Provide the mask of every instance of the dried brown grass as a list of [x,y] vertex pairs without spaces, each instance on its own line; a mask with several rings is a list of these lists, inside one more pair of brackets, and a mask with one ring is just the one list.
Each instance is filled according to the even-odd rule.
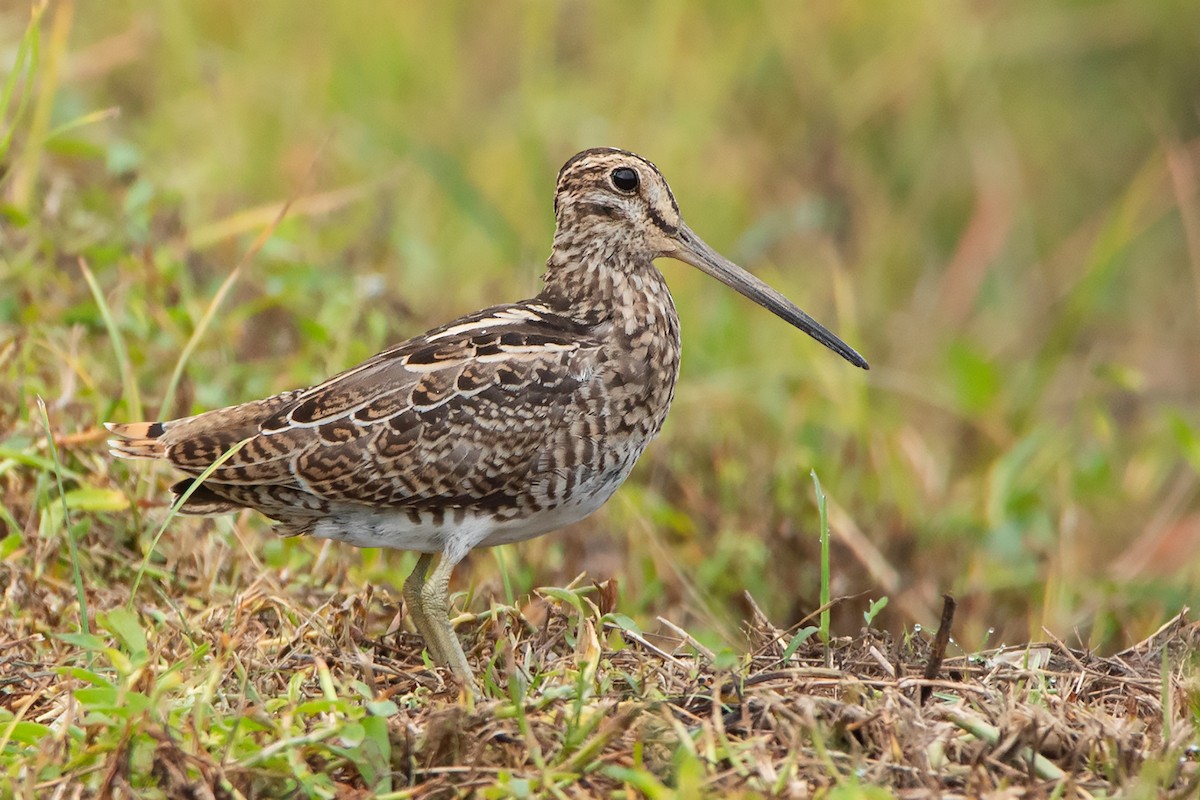
[[[478,664],[493,664],[489,697],[472,703],[422,661],[420,641],[403,630],[391,601],[372,595],[259,584],[221,600],[166,596],[137,609],[151,631],[147,666],[132,684],[148,694],[167,671],[180,666],[184,686],[208,686],[212,719],[260,721],[262,750],[289,746],[313,769],[327,772],[341,797],[369,796],[362,773],[311,735],[322,725],[320,713],[297,721],[299,736],[280,743],[270,719],[329,693],[322,676],[342,695],[352,684],[364,686],[371,697],[397,704],[388,719],[391,781],[401,796],[453,796],[493,787],[504,797],[516,778],[531,792],[583,797],[641,790],[803,797],[822,789],[851,785],[888,787],[897,796],[1099,797],[1148,779],[1165,797],[1193,797],[1200,784],[1192,719],[1200,694],[1193,671],[1200,627],[1181,614],[1138,645],[1109,656],[1069,649],[1058,641],[948,657],[934,679],[923,678],[932,642],[923,632],[896,637],[872,628],[822,644],[813,635],[784,661],[791,636],[760,617],[747,625],[746,655],[713,654],[666,626],[658,636],[623,630],[609,613],[615,593],[610,583],[575,590],[578,606],[540,595],[523,608],[496,605],[459,626]],[[204,732],[175,728],[149,713],[123,739],[143,733],[155,742],[148,776],[136,776],[128,748],[114,747],[85,774],[67,769],[78,745],[60,732],[79,725],[92,741],[103,724],[76,701],[81,650],[53,636],[73,607],[73,587],[22,575],[0,566],[6,600],[30,612],[0,620],[0,708],[59,732],[30,751],[28,777],[57,762],[62,777],[29,781],[16,792],[37,797],[132,797],[134,784],[150,785],[170,797],[276,796],[291,790],[279,776],[205,745]],[[122,598],[114,589],[90,598],[94,608],[112,605]]]

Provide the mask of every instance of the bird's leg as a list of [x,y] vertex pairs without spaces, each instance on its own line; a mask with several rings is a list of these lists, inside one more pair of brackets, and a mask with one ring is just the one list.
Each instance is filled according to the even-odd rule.
[[403,587],[403,595],[408,613],[423,640],[434,663],[447,664],[448,660],[439,648],[440,643],[433,633],[434,629],[424,606],[423,591],[426,581],[426,576],[433,558],[432,553],[422,553],[416,566],[405,581]]
[[435,648],[442,654],[441,662],[449,667],[458,681],[477,695],[479,690],[459,640],[452,627],[449,618],[448,586],[452,571],[460,559],[447,554],[443,555],[434,571],[420,589],[422,607],[428,624],[431,650]]

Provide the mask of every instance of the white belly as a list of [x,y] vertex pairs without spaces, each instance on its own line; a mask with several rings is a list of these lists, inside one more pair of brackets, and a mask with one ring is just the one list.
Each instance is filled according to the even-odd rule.
[[555,508],[540,511],[531,516],[512,520],[496,526],[478,545],[493,546],[527,540],[567,526],[585,518],[594,512],[608,500],[622,481],[617,479],[607,490],[584,495],[567,501]]
[[545,534],[584,519],[606,502],[624,480],[629,468],[596,480],[557,505],[528,514],[513,511],[511,515],[469,512],[462,509],[450,509],[440,516],[430,511],[421,512],[416,520],[404,510],[346,504],[336,506],[312,531],[313,536],[345,542],[357,547],[372,548],[381,547],[426,553],[445,553],[459,559],[476,546],[492,546],[521,541]]

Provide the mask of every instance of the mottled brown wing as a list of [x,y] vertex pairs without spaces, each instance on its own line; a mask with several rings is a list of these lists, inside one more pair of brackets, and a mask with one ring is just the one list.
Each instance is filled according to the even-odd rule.
[[274,405],[249,432],[243,418],[225,428],[214,420],[191,431],[168,426],[163,437],[165,459],[189,474],[198,475],[232,445],[246,438],[246,443],[209,476],[204,486],[241,504],[262,507],[246,498],[300,492],[327,500],[412,507],[439,506],[490,507],[529,487],[528,472],[577,406],[577,394],[588,381],[602,355],[598,343],[573,323],[534,305],[489,308],[390,350],[311,389],[291,394],[285,406]]

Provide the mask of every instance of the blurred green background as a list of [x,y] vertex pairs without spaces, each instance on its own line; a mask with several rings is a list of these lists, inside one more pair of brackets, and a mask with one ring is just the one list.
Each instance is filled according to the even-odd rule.
[[[536,293],[553,228],[552,194],[557,167],[579,148],[611,144],[647,155],[667,175],[689,224],[716,248],[766,279],[860,350],[873,366],[865,375],[691,268],[663,262],[683,322],[684,364],[672,417],[626,487],[595,517],[567,531],[494,554],[477,552],[455,579],[475,603],[589,575],[619,578],[622,610],[650,627],[661,613],[711,642],[736,642],[747,587],[777,625],[793,624],[818,604],[817,526],[810,471],[816,469],[832,501],[834,594],[862,594],[837,608],[836,630],[854,634],[870,598],[891,598],[877,626],[935,628],[939,594],[951,591],[962,603],[954,631],[963,649],[1045,636],[1110,648],[1141,638],[1200,594],[1200,407],[1200,4],[1193,2],[784,2],[300,4],[287,0],[51,3],[41,19],[36,63],[19,59],[30,6],[16,1],[0,7],[0,68],[13,90],[0,116],[0,427],[6,559],[50,558],[37,569],[67,579],[66,549],[20,548],[59,496],[32,397],[45,396],[70,472],[66,488],[157,498],[170,475],[109,464],[95,426],[108,419],[174,416],[305,385],[463,312]],[[198,594],[216,584],[190,581],[217,552],[253,552],[297,582],[399,585],[410,557],[273,539],[261,518],[245,516],[237,524],[178,520],[157,545],[162,577]],[[82,501],[84,571],[92,585],[121,585],[153,538],[162,510],[140,516]],[[191,353],[171,408],[159,407],[181,353],[209,310],[215,314]],[[80,264],[89,266],[129,354],[128,377]],[[288,199],[294,203],[259,252],[245,256]],[[229,295],[213,310],[220,284],[242,263]],[[220,584],[239,582],[236,556]]]

